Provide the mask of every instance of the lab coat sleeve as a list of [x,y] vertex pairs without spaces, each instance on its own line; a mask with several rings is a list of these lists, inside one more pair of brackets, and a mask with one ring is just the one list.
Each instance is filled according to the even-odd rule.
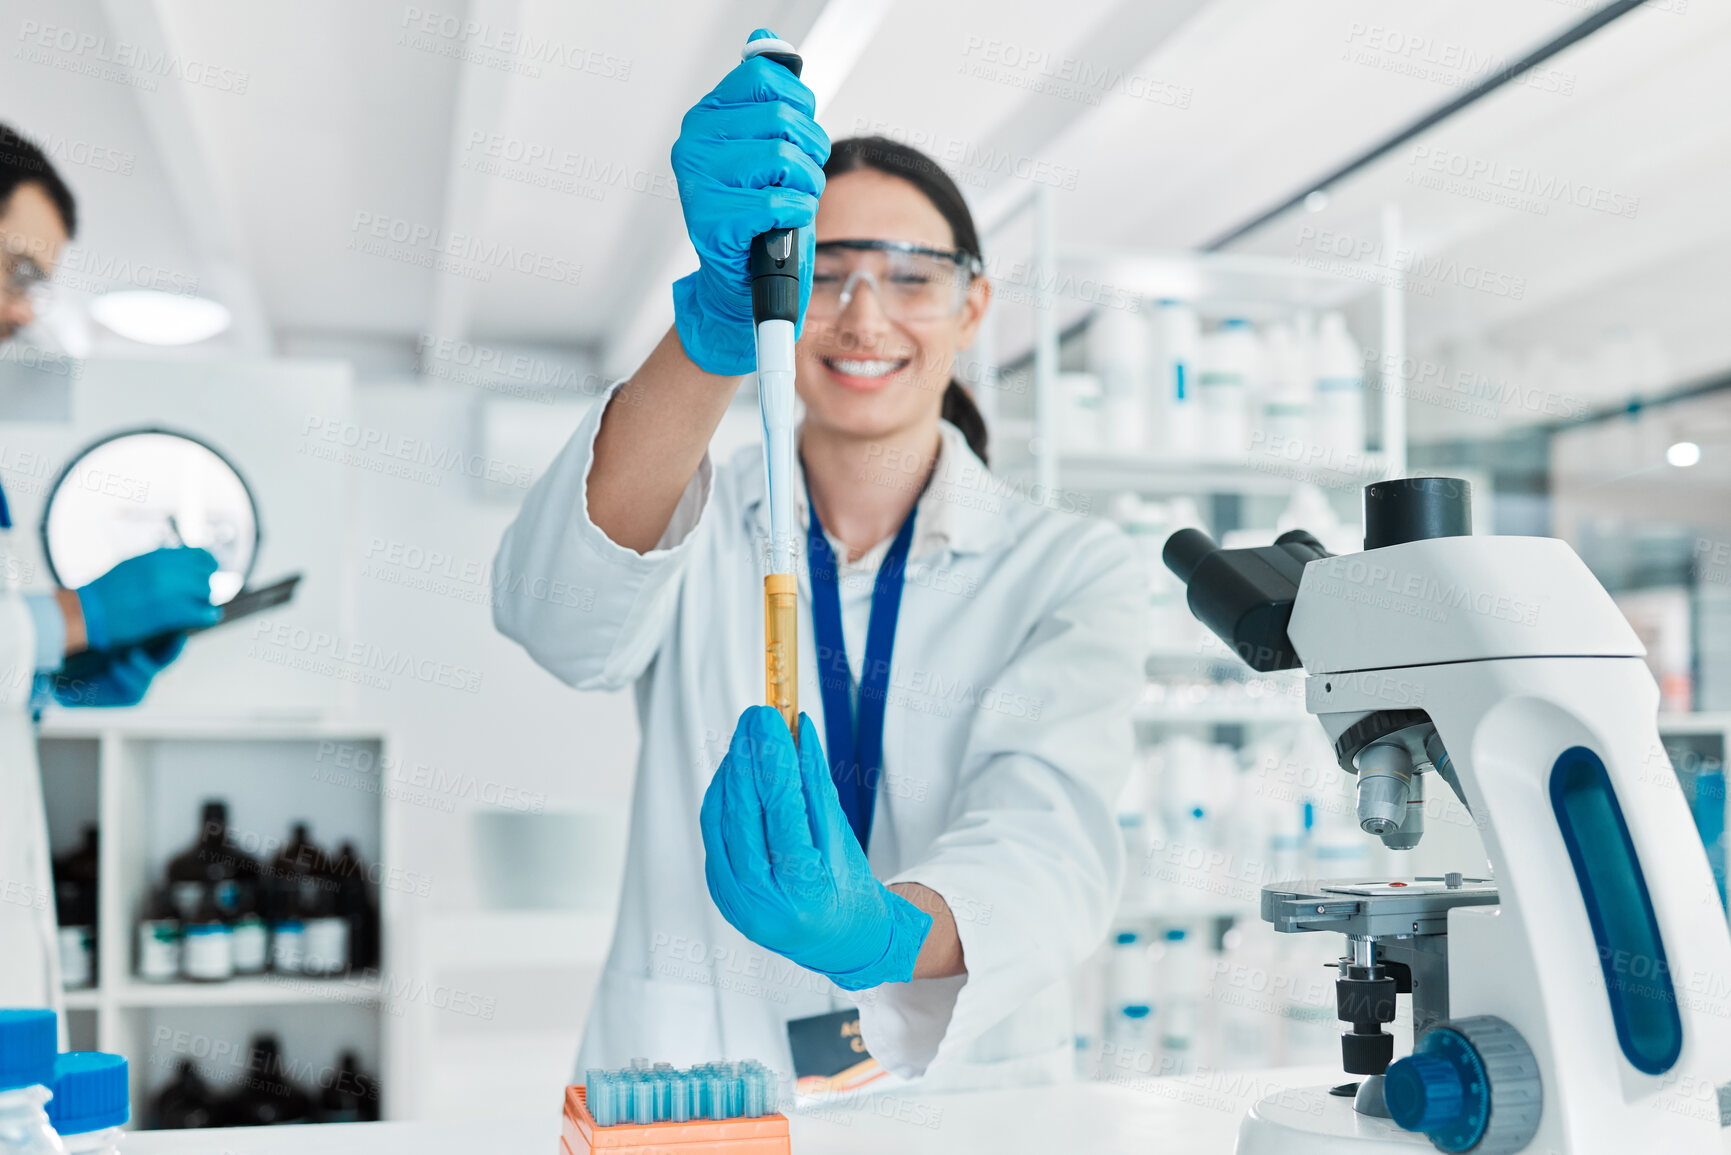
[[672,624],[679,588],[710,496],[713,469],[707,453],[686,489],[657,547],[643,554],[612,541],[587,512],[587,481],[605,403],[597,404],[581,423],[559,456],[529,492],[516,520],[506,531],[495,559],[493,613],[496,629],[521,644],[537,662],[566,683],[580,689],[618,689],[637,679],[655,655]]
[[57,671],[64,662],[66,637],[65,617],[53,593],[31,592],[23,596],[34,630],[34,671]]
[[0,678],[0,713],[24,713],[30,709],[34,690],[38,647],[36,623],[27,595],[0,591],[0,666],[5,672]]
[[1095,524],[1068,560],[1067,581],[993,686],[990,702],[982,694],[945,828],[919,862],[887,881],[920,883],[942,895],[955,917],[967,974],[957,978],[884,985],[861,1003],[862,1036],[870,1053],[891,1073],[914,1078],[939,1060],[985,1061],[998,1056],[973,1055],[970,1045],[1041,992],[1059,983],[1096,948],[1109,928],[1122,886],[1125,855],[1113,808],[1133,756],[1133,707],[1142,687],[1147,577],[1128,540],[1114,528]]

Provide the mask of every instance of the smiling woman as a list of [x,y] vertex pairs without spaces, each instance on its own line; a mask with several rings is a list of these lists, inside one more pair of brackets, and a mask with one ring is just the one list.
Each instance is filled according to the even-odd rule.
[[[608,404],[595,408],[527,499],[495,562],[495,623],[553,673],[581,690],[638,684],[642,743],[620,920],[578,1067],[618,1067],[635,1054],[688,1063],[724,1054],[802,1077],[828,1077],[798,1040],[841,1033],[886,1071],[947,1086],[1057,1079],[1071,1066],[1067,975],[1105,936],[1124,864],[1111,803],[1130,762],[1146,582],[1125,536],[1103,524],[1011,500],[985,466],[986,426],[951,369],[976,336],[991,297],[974,225],[955,183],[927,156],[879,137],[830,142],[812,119],[812,95],[788,70],[759,57],[740,64],[686,116],[673,155],[686,224],[702,263],[675,286],[676,326]],[[707,447],[753,358],[747,250],[754,235],[786,227],[810,232],[812,274],[794,368],[805,417],[799,429],[797,607],[802,701],[822,703],[821,719],[800,716],[797,739],[760,697],[764,629],[757,597],[769,524],[761,446],[715,464]],[[579,583],[598,595],[583,614],[508,592],[540,579]],[[719,766],[705,753],[733,734]]]
[[[915,394],[941,395],[941,417],[961,429],[976,457],[987,460],[986,425],[966,390],[950,376],[957,352],[971,345],[990,299],[977,231],[959,189],[933,160],[916,150],[879,136],[838,141],[823,169],[830,182],[817,214],[817,256],[808,336],[801,346],[802,390],[810,422],[821,387],[820,367],[837,385],[873,390],[904,373]],[[913,348],[876,350],[893,355],[865,358],[856,355],[887,343],[887,331],[877,329],[873,306],[884,322],[905,334]],[[877,300],[869,303],[859,289],[868,284]]]

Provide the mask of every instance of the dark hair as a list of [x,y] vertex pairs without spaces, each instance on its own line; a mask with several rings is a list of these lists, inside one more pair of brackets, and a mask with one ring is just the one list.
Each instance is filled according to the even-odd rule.
[[0,124],[0,212],[9,203],[14,192],[22,184],[33,183],[42,188],[54,205],[68,236],[74,235],[76,230],[76,209],[73,194],[54,168],[42,149],[5,124]]
[[[949,226],[956,251],[983,261],[977,229],[959,188],[934,160],[918,150],[878,135],[843,139],[832,144],[830,156],[823,169],[826,179],[861,169],[869,169],[904,180],[915,187],[934,206]],[[983,461],[987,461],[987,429],[982,415],[967,390],[952,377],[943,395],[941,417],[961,430],[971,450]]]

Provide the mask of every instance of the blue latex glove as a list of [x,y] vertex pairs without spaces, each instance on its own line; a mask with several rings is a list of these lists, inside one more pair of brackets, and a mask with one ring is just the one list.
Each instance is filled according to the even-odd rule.
[[213,625],[220,616],[220,608],[211,604],[209,579],[218,567],[215,558],[204,549],[180,547],[160,549],[125,560],[78,591],[89,649],[114,650],[164,634]]
[[[786,68],[762,57],[740,63],[685,116],[671,155],[686,226],[701,263],[698,271],[677,281],[673,288],[676,330],[688,358],[707,372],[735,377],[754,371],[756,362],[748,265],[749,245],[755,236],[775,228],[801,227],[802,252],[799,325],[802,329],[811,282],[816,204],[826,182],[821,168],[831,152],[828,136],[812,119],[816,102],[810,90]],[[758,29],[750,40],[774,36],[766,29]]]
[[154,676],[178,657],[185,643],[185,635],[177,635],[153,645],[128,647],[101,655],[104,663],[94,673],[75,679],[57,675],[50,675],[50,689],[56,701],[66,707],[115,707],[136,705],[142,700]]
[[819,739],[809,718],[801,713],[798,751],[779,713],[768,706],[752,706],[741,716],[730,746],[705,795],[700,814],[709,892],[727,921],[750,940],[828,978],[843,989],[857,990],[911,979],[919,952],[933,919],[874,878],[842,810]]

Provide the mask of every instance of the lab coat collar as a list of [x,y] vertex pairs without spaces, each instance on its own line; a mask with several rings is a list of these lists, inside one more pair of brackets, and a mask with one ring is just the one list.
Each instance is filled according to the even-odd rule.
[[[982,553],[1013,539],[1006,508],[1012,499],[1010,486],[992,474],[970,447],[961,431],[947,421],[939,421],[941,445],[932,478],[916,505],[918,514],[910,558],[918,558],[946,549],[957,554]],[[762,451],[758,448],[742,482],[746,515],[760,541],[768,538],[768,517]],[[809,527],[809,502],[802,470],[795,489],[798,522],[802,533]]]

